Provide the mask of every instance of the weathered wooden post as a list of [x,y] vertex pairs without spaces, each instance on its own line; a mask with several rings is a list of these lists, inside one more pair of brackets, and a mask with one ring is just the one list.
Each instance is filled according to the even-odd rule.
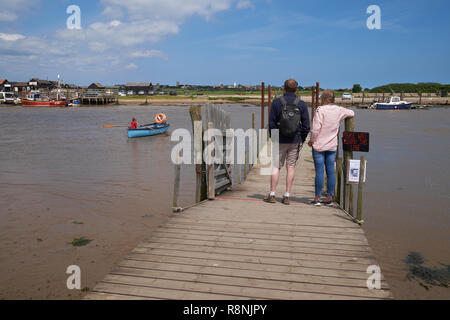
[[312,95],[311,112],[311,126],[314,119],[316,105],[315,100],[316,96],[315,92],[316,88],[314,87],[312,87]]
[[319,104],[320,100],[319,102],[320,90],[320,83],[318,82],[316,82],[316,111],[319,106]]
[[[213,200],[215,199],[215,195],[214,174],[214,159],[212,158],[213,159],[209,158],[214,156],[210,153],[208,149],[208,156],[207,171],[208,177],[207,175],[208,183],[208,198],[209,200]],[[208,140],[209,144],[214,143],[214,137],[210,135],[209,129],[213,129],[214,127],[213,122],[208,122],[207,128],[208,130]]]
[[177,163],[175,164],[174,185],[173,196],[173,206],[172,208],[173,212],[178,212],[182,211],[178,204],[178,200],[180,184],[180,179],[181,165],[179,164],[179,154],[177,153],[176,159]]
[[258,148],[257,135],[255,129],[255,113],[252,113],[252,138],[251,145],[248,146],[251,148],[252,162],[252,166],[255,164],[259,155]]
[[194,135],[194,156],[196,168],[196,196],[195,201],[197,203],[206,199],[207,197],[206,170],[206,166],[203,161],[203,157],[204,143],[203,138],[204,130],[202,122],[202,111],[200,106],[192,106],[189,110],[192,122],[192,126]]
[[366,159],[363,155],[360,160],[361,161],[360,166],[360,173],[358,189],[357,210],[357,220],[358,224],[363,222],[362,218],[363,212],[363,195],[365,183],[364,179],[366,170]]
[[[349,160],[351,160],[353,156],[353,151],[344,151],[344,202],[344,209],[348,212],[353,216],[353,188],[351,184],[349,184],[347,171],[348,171]],[[345,121],[345,132],[354,132],[355,124],[355,118],[346,118]]]
[[336,193],[335,200],[340,206],[341,204],[341,194],[342,176],[342,158],[337,158],[336,167],[337,174]]
[[265,127],[265,117],[264,113],[265,105],[265,86],[264,82],[262,82],[261,87],[261,129],[264,129]]
[[419,92],[419,105],[423,104],[422,103],[422,92]]
[[268,122],[267,122],[269,125],[270,117],[271,108],[272,98],[272,89],[270,85],[268,87]]
[[244,167],[244,181],[246,180],[248,172],[248,151],[245,152]]

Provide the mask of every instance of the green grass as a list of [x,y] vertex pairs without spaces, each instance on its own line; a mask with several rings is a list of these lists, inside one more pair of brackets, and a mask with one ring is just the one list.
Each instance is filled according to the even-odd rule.
[[84,246],[88,244],[94,240],[83,238],[85,237],[81,237],[79,238],[75,238],[72,242],[72,246],[81,247],[79,246]]
[[234,102],[240,102],[248,100],[257,100],[260,98],[246,97],[210,97],[207,99],[211,101],[224,100]]

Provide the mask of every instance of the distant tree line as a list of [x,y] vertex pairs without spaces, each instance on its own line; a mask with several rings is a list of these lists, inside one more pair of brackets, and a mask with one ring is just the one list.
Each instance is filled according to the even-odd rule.
[[408,83],[394,83],[390,84],[373,88],[374,89],[365,89],[365,91],[373,93],[383,93],[383,92],[387,93],[391,92],[398,93],[433,93],[450,92],[450,84],[430,83],[420,83],[416,84]]

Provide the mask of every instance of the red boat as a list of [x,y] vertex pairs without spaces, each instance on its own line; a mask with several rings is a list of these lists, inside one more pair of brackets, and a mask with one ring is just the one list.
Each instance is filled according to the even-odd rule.
[[39,106],[44,107],[49,106],[64,107],[68,106],[68,103],[65,101],[57,101],[53,100],[47,101],[37,101],[25,99],[23,99],[22,102],[22,106]]
[[47,107],[65,107],[69,105],[66,101],[58,100],[53,100],[41,99],[39,93],[29,93],[26,99],[22,99],[22,106]]

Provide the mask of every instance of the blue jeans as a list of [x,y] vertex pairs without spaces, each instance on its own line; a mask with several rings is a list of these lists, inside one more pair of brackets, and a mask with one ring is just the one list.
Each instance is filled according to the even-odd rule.
[[316,197],[322,196],[322,191],[324,179],[324,167],[326,168],[327,178],[327,191],[328,195],[334,196],[335,190],[336,181],[335,174],[335,169],[336,151],[329,151],[319,152],[314,150],[314,147],[312,151],[314,161],[316,174],[315,181],[315,193]]

